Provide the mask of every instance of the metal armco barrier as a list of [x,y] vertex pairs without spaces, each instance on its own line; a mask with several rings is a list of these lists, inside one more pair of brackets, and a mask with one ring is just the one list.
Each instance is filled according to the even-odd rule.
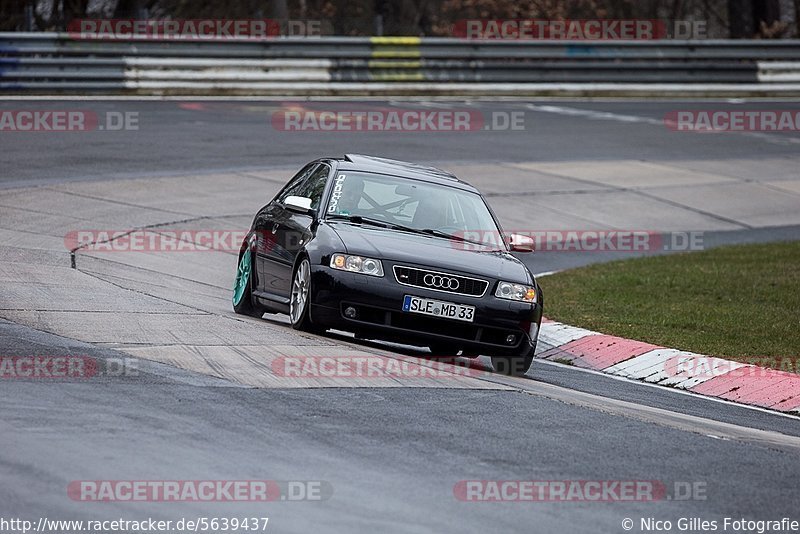
[[387,94],[453,95],[616,94],[715,94],[800,95],[800,40],[763,41],[715,40],[699,41],[485,41],[458,39],[399,37],[347,38],[343,37],[222,40],[77,39],[66,34],[24,33],[0,33],[0,94],[127,94],[352,95]]

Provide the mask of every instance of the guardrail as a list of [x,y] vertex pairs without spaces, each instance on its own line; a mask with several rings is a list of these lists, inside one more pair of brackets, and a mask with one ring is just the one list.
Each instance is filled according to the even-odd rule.
[[77,39],[65,34],[27,33],[0,33],[0,94],[60,93],[141,94],[244,94],[256,95],[417,94],[480,94],[495,95],[640,92],[646,94],[683,93],[800,95],[800,40],[763,41],[708,40],[704,41],[484,41],[460,39],[399,37],[347,38],[278,38],[263,40],[233,39],[221,41],[131,39],[127,40]]

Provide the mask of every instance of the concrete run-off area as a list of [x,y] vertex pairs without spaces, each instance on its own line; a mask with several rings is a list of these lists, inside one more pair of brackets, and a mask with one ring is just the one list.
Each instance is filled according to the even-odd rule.
[[[37,329],[253,387],[390,387],[403,386],[492,388],[501,386],[475,379],[469,372],[436,377],[425,373],[343,380],[318,376],[299,377],[275,372],[275,366],[287,358],[340,357],[354,358],[385,354],[381,349],[352,345],[339,339],[294,332],[279,315],[259,320],[235,315],[229,304],[239,243],[223,242],[223,246],[185,243],[186,247],[167,249],[139,249],[131,247],[79,248],[67,237],[83,230],[91,235],[111,235],[136,229],[158,236],[169,234],[188,241],[207,232],[237,236],[247,231],[254,213],[272,197],[294,171],[282,169],[67,183],[34,188],[0,190],[2,253],[0,260],[0,283],[5,287],[0,312],[2,318]],[[441,164],[478,187],[488,196],[507,230],[593,231],[598,230],[658,231],[720,231],[800,224],[800,181],[791,162],[777,161],[766,174],[763,163],[698,161],[618,161]],[[587,365],[596,368],[610,367],[627,358],[620,356]],[[524,257],[536,273],[537,255]],[[642,345],[639,354],[657,349]],[[431,365],[423,359],[414,365]]]

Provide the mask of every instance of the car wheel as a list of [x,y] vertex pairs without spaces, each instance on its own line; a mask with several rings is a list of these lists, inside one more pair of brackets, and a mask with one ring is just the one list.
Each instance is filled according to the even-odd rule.
[[311,272],[309,258],[303,258],[296,266],[292,279],[292,283],[290,297],[290,319],[293,328],[299,330],[310,332],[320,333],[325,330],[311,322],[310,313],[311,281]]
[[524,376],[531,366],[533,361],[535,350],[535,345],[532,347],[527,347],[521,354],[513,356],[491,356],[492,364],[495,372],[506,375],[519,377]]
[[232,301],[234,310],[237,314],[247,315],[259,318],[263,315],[265,309],[253,304],[251,283],[252,275],[252,254],[249,248],[245,248],[240,256],[234,286],[233,297]]

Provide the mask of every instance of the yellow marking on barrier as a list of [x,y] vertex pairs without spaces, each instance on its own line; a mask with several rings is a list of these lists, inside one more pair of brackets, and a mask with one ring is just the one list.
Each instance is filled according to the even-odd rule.
[[372,50],[371,56],[372,58],[395,59],[402,59],[407,58],[409,59],[420,58],[421,54],[419,48],[413,48],[408,50],[400,49],[390,49]]
[[372,58],[395,58],[399,59],[406,58],[421,58],[420,48],[421,40],[419,37],[370,37],[372,46],[371,55]]
[[425,79],[421,69],[422,65],[420,48],[421,38],[417,37],[370,37],[372,47],[371,54],[372,59],[368,61],[370,79],[378,81],[421,81]]
[[379,37],[375,36],[370,38],[372,45],[395,45],[418,46],[421,44],[421,37]]

